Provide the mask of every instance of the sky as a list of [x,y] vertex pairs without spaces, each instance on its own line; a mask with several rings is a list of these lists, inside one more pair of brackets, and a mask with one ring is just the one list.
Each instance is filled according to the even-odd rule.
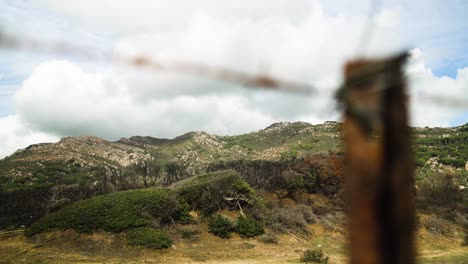
[[[405,69],[409,84],[411,124],[415,126],[457,126],[468,122],[468,109],[418,100],[423,97],[443,95],[453,98],[468,98],[468,18],[468,1],[458,0],[369,1],[343,0],[195,0],[191,1],[163,0],[146,1],[94,0],[69,1],[55,0],[0,0],[0,32],[26,39],[34,39],[47,43],[71,43],[95,54],[97,58],[80,57],[75,54],[0,48],[0,158],[28,145],[41,142],[54,142],[65,136],[93,135],[110,140],[137,135],[171,138],[190,131],[205,131],[220,135],[244,133],[260,129],[279,121],[303,121],[314,123],[341,119],[333,97],[334,91],[342,81],[342,67],[345,62],[357,56],[383,56],[409,49],[411,56]],[[144,55],[155,60],[187,61],[228,68],[254,74],[266,74],[315,86],[321,93],[310,96],[250,89],[238,84],[189,75],[143,70],[106,60],[103,54],[134,56]],[[361,46],[363,33],[369,25],[372,33]]]

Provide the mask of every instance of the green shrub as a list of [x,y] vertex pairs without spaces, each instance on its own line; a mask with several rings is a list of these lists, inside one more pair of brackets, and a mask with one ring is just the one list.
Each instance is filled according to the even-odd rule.
[[143,246],[151,248],[161,249],[164,248],[168,248],[172,245],[173,241],[167,234],[162,231],[147,227],[143,227],[141,228],[137,228],[131,229],[127,231],[127,240],[129,245],[139,246]]
[[194,227],[188,226],[184,226],[180,228],[179,228],[178,232],[183,239],[187,239],[191,241],[196,241],[200,239],[200,236],[199,238],[200,231]]
[[231,234],[233,230],[233,225],[230,220],[220,215],[211,218],[208,222],[208,228],[209,232],[213,234],[222,238],[230,238]]
[[422,167],[427,163],[425,162],[428,160],[423,157],[419,157],[418,159],[417,157],[416,163],[418,167]]
[[175,221],[184,220],[188,219],[188,208],[183,202],[179,202],[179,198],[176,193],[168,189],[142,189],[129,191],[112,193],[107,195],[98,196],[77,202],[63,208],[56,212],[46,216],[35,223],[25,230],[25,235],[30,236],[51,229],[73,229],[82,233],[89,233],[99,230],[114,232],[120,232],[129,228],[136,227],[146,226],[151,224],[156,225],[161,225],[171,223]]
[[264,233],[264,228],[262,223],[252,218],[242,217],[244,216],[239,216],[237,219],[237,225],[236,232],[240,234],[241,237],[256,237],[254,236],[260,235]]
[[318,249],[315,249],[311,250],[306,250],[303,255],[301,259],[302,262],[308,263],[312,263],[327,264],[329,258],[325,256],[322,250]]
[[[187,201],[191,202],[191,207],[200,210],[204,216],[208,216],[220,210],[235,208],[237,202],[247,207],[261,206],[260,201],[252,187],[246,182],[234,171],[222,171],[220,172],[196,176],[180,184],[177,188],[178,194]],[[234,198],[230,201],[226,200],[226,197]]]

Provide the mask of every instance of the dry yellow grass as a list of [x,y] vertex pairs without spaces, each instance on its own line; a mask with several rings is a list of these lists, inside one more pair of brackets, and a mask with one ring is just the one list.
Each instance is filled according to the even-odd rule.
[[[223,239],[208,233],[206,224],[199,224],[195,226],[200,232],[200,239],[196,241],[178,238],[177,227],[168,231],[176,239],[173,247],[166,250],[155,250],[143,248],[132,248],[127,246],[124,235],[109,233],[79,234],[73,231],[56,231],[42,234],[29,238],[24,237],[21,232],[0,232],[0,263],[210,263],[298,263],[303,251],[312,248],[322,248],[327,256],[330,256],[330,263],[347,263],[346,236],[339,231],[329,230],[317,224],[310,225],[310,235],[290,234],[279,235],[279,244],[265,244],[256,239],[244,239],[233,233],[232,239]],[[462,233],[456,231],[452,238],[434,235],[423,228],[417,234],[417,246],[420,263],[463,263],[468,257],[468,249],[461,246]]]

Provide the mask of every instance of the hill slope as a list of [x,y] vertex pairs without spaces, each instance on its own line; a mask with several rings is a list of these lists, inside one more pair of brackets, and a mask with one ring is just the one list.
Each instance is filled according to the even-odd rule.
[[[4,205],[0,210],[0,227],[13,223],[30,223],[45,213],[53,211],[73,201],[116,191],[155,186],[166,186],[194,175],[218,170],[233,169],[244,175],[253,175],[259,180],[274,177],[289,165],[283,162],[292,161],[320,153],[341,153],[342,142],[340,128],[341,124],[336,122],[314,125],[304,122],[279,122],[259,131],[241,135],[227,136],[212,135],[205,132],[190,132],[172,139],[164,139],[136,136],[112,142],[91,136],[75,137],[66,137],[55,143],[36,144],[20,150],[0,161],[0,202]],[[468,125],[451,128],[414,128],[415,153],[418,166],[433,169],[448,166],[455,170],[463,171],[468,158]],[[254,187],[265,186],[258,183],[250,182]],[[462,179],[460,183],[466,185],[467,181]]]

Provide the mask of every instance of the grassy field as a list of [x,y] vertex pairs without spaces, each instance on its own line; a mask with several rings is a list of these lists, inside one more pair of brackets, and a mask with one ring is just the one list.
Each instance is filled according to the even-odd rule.
[[[278,235],[278,243],[263,243],[257,238],[242,238],[235,233],[230,239],[223,239],[210,234],[206,225],[201,223],[190,226],[198,230],[197,239],[190,239],[179,234],[180,226],[175,226],[165,231],[175,238],[174,245],[168,249],[159,250],[127,245],[124,235],[120,234],[101,232],[90,234],[80,234],[72,230],[48,232],[29,238],[25,237],[21,231],[0,231],[0,263],[229,263],[233,264],[242,263],[300,263],[299,259],[305,250],[313,248],[323,249],[324,253],[331,258],[329,263],[347,263],[346,235],[339,231],[327,229],[317,224],[309,225],[311,231],[309,235],[287,234]],[[468,257],[468,249],[461,246],[461,239],[436,236],[421,229],[418,235],[418,263],[467,263]]]
[[439,256],[434,256],[422,257],[418,259],[419,263],[436,264],[445,263],[460,264],[464,264],[468,263],[468,254],[467,250],[464,252],[460,252],[460,255]]

